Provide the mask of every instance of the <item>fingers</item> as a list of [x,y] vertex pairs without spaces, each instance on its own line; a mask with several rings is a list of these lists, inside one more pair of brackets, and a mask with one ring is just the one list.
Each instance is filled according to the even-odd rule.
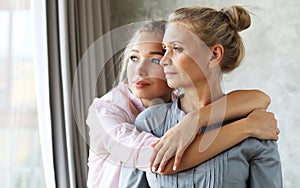
[[278,141],[280,132],[280,130],[277,126],[276,130],[275,141]]
[[151,147],[155,147],[160,141],[160,139],[158,139],[158,140],[150,144]]
[[270,117],[275,119],[275,114],[272,112],[267,112],[270,116]]
[[270,135],[272,140],[278,141],[279,137],[280,130],[277,126],[275,129],[274,128],[272,132],[271,130],[271,135]]
[[[151,171],[161,173],[165,168],[169,160],[173,157],[175,152],[176,152],[176,148],[173,148],[176,146],[171,146],[167,144],[165,145],[164,145],[160,143],[158,144],[157,144],[150,159],[150,163]],[[181,154],[180,159],[182,155],[183,154]]]
[[[160,163],[158,170],[158,173],[160,173],[164,171],[165,167],[170,159],[170,158],[174,156],[174,150],[172,148],[168,149],[164,154],[162,154],[163,156],[161,160],[162,161],[158,161],[156,162]],[[159,153],[158,155],[160,155]]]
[[159,167],[158,163],[157,165],[152,165],[151,168],[151,172],[153,173],[157,172],[157,170]]
[[275,139],[273,140],[278,141],[279,137],[278,135],[275,135]]
[[152,154],[150,158],[150,163],[151,171],[154,172],[157,170],[158,164],[159,163],[155,163],[157,156],[158,153],[163,145],[160,143],[158,143],[155,147]]
[[184,151],[180,152],[177,152],[175,158],[174,164],[173,167],[173,171],[176,171],[178,168],[180,164]]
[[[151,171],[154,172],[162,173],[164,170],[169,161],[174,155],[174,151],[176,151],[176,148],[173,148],[171,147],[166,150],[162,147],[157,153],[156,151],[156,155],[151,159],[153,162],[151,162]],[[184,151],[185,150],[181,150],[181,151],[176,153],[174,165],[173,163],[173,171],[176,171],[178,168],[180,164]]]
[[159,167],[157,171],[160,173],[161,172],[162,172],[168,161],[173,155],[174,154],[174,150],[173,150],[172,146],[166,147],[165,145],[163,148],[162,146],[157,154],[155,159],[153,163],[154,165],[158,165],[159,163]]

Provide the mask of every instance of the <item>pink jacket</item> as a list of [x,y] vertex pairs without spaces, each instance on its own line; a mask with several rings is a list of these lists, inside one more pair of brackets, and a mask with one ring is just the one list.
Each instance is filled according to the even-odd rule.
[[107,187],[111,188],[118,187],[121,167],[122,162],[127,165],[134,166],[142,170],[146,171],[150,170],[149,165],[149,160],[153,150],[150,144],[156,141],[158,138],[147,132],[139,132],[133,124],[136,117],[144,108],[140,99],[135,97],[129,90],[127,84],[122,83],[102,97],[94,99],[94,100],[90,107],[86,123],[90,129],[90,144],[89,159],[88,163],[89,169],[87,186],[90,188],[101,187]]

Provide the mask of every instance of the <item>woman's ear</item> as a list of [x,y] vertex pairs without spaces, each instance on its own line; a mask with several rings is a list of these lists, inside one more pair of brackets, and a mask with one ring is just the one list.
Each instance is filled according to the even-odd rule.
[[214,45],[214,46],[210,48],[211,52],[211,54],[210,63],[215,64],[220,64],[222,60],[224,52],[224,49],[222,45],[221,44],[218,44]]

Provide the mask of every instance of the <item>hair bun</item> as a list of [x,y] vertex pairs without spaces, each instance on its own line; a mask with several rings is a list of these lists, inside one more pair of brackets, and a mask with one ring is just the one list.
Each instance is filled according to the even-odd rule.
[[251,18],[248,12],[243,8],[239,6],[231,6],[233,7],[226,8],[222,8],[221,11],[228,19],[229,20],[229,24],[232,28],[234,30],[239,31],[237,32],[247,29],[251,24]]

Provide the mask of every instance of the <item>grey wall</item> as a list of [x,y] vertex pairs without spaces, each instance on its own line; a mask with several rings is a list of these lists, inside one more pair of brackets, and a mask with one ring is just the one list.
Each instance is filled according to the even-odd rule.
[[270,95],[272,99],[270,110],[275,112],[281,131],[279,143],[279,149],[282,161],[284,180],[284,187],[291,188],[300,187],[300,131],[299,118],[300,108],[298,100],[300,97],[300,64],[299,60],[300,48],[300,1],[296,0],[285,1],[273,0],[255,0],[243,2],[224,0],[225,1],[177,0],[114,0],[111,2],[112,22],[114,28],[133,22],[143,21],[149,18],[163,18],[174,10],[180,7],[194,5],[209,5],[220,8],[224,6],[237,5],[242,5],[253,13],[252,18],[252,26],[248,30],[241,32],[246,48],[246,56],[242,65],[235,71],[224,77],[224,85],[225,91],[230,91],[236,89],[256,88],[264,91]]

